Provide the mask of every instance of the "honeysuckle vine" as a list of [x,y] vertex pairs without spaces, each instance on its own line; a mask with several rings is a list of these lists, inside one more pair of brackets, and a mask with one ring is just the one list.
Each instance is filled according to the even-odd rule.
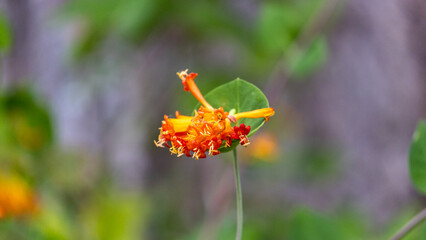
[[210,105],[203,96],[194,81],[198,74],[194,73],[188,74],[187,70],[177,73],[181,79],[185,91],[190,91],[195,98],[203,105],[199,109],[194,111],[194,116],[186,116],[182,115],[177,111],[174,118],[170,118],[165,114],[158,138],[158,141],[153,140],[157,147],[168,147],[171,153],[175,154],[179,157],[185,155],[197,159],[206,157],[207,153],[212,156],[222,153],[219,149],[222,145],[226,148],[231,148],[232,142],[239,141],[241,145],[246,146],[250,143],[247,136],[251,130],[251,126],[242,123],[238,125],[238,120],[245,118],[264,118],[267,122],[269,117],[274,115],[274,108],[265,108],[244,112],[231,114],[222,107],[215,108]]
[[242,197],[236,150],[237,145],[247,146],[250,144],[249,137],[263,125],[275,113],[274,109],[269,107],[268,101],[261,91],[253,85],[243,80],[238,79],[218,87],[206,95],[206,98],[202,95],[194,80],[199,75],[196,73],[190,73],[187,70],[176,73],[182,81],[185,91],[189,91],[198,100],[201,105],[194,111],[194,116],[189,116],[181,115],[177,110],[174,118],[165,115],[160,130],[158,140],[154,140],[156,147],[168,147],[171,154],[175,154],[179,157],[183,156],[192,157],[196,159],[208,157],[207,155],[214,156],[228,151],[233,150],[236,185],[237,221],[237,227],[236,240],[241,239],[242,235],[243,219]]

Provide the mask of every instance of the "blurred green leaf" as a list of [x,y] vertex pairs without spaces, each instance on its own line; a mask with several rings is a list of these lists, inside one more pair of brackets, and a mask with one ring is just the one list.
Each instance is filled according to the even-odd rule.
[[72,50],[73,57],[77,60],[87,56],[96,50],[112,28],[111,27],[113,22],[112,19],[114,10],[117,9],[118,1],[114,0],[75,0],[65,3],[60,12],[63,17],[78,19],[81,27],[79,39],[75,42]]
[[10,28],[9,23],[3,14],[0,11],[0,53],[4,53],[4,52],[8,51],[12,43],[12,33]]
[[50,116],[47,107],[42,104],[30,88],[21,87],[13,90],[5,94],[0,100],[0,109],[4,114],[0,114],[0,117],[4,116],[7,124],[8,131],[11,135],[7,137],[14,141],[24,149],[32,151],[39,151],[48,146],[52,142],[53,136],[53,131]]
[[192,40],[207,40],[218,37],[223,38],[227,36],[230,36],[242,41],[247,39],[240,36],[245,36],[246,30],[243,26],[243,21],[236,17],[232,12],[228,10],[227,6],[220,1],[185,1],[174,5],[171,14],[175,19],[177,23],[187,31]]
[[310,17],[316,13],[323,0],[306,0],[304,1],[288,1],[284,2],[276,1],[265,1],[260,7],[260,11],[258,21],[257,20],[256,33],[259,50],[264,54],[271,57],[282,55],[289,45],[294,43],[302,30],[306,27],[306,23],[309,21]]
[[295,20],[296,21],[300,19],[300,15],[296,14],[291,8],[288,4],[284,4],[276,2],[267,2],[261,5],[257,29],[257,37],[259,42],[258,45],[263,52],[268,55],[275,54],[282,54],[291,41],[296,37],[298,28],[294,28],[292,25],[296,24]]
[[[269,104],[267,99],[260,89],[254,85],[244,80],[238,78],[230,82],[222,85],[214,89],[205,95],[205,99],[215,108],[223,107],[224,110],[229,112],[233,109],[236,113],[249,111],[264,108],[268,108]],[[245,123],[243,124],[251,126],[251,131],[249,136],[253,135],[263,124],[265,120],[262,118],[251,119],[247,118],[239,120],[238,124]],[[233,143],[231,148],[220,148],[220,152],[226,152],[231,150],[238,145],[238,141]],[[197,107],[199,107],[199,103]]]
[[103,39],[105,37],[106,33],[102,28],[96,28],[93,27],[86,29],[85,33],[82,35],[78,42],[77,41],[73,47],[73,55],[72,57],[77,60],[78,60],[87,56],[95,51]]
[[83,217],[82,222],[86,233],[89,239],[116,240],[122,240],[139,239],[143,232],[145,224],[145,218],[147,211],[147,201],[140,196],[133,194],[125,194],[121,191],[115,191],[117,190],[98,197],[89,208],[87,208]]
[[[254,210],[259,212],[255,214],[249,211],[245,218],[243,239],[247,240],[270,239],[313,240],[342,240],[372,239],[367,237],[364,224],[366,220],[353,213],[340,214],[336,218],[305,207],[298,207],[290,212],[270,206],[263,206],[259,209]],[[235,216],[230,212],[221,222],[217,227],[216,235],[214,239],[233,239],[235,236]],[[199,229],[196,229],[191,235],[182,239],[189,240],[200,238]],[[247,208],[253,211],[253,208]]]
[[12,218],[0,219],[0,239],[3,240],[45,240],[48,238],[43,238],[42,234],[33,226],[32,222],[27,219]]
[[110,34],[114,33],[128,40],[139,43],[147,37],[150,31],[154,29],[154,26],[160,22],[164,17],[167,4],[162,1],[134,0],[125,0],[121,1],[113,0],[73,0],[64,5],[61,12],[62,16],[78,19],[82,25],[81,36],[75,44],[73,51],[74,57],[79,59],[93,53]]
[[112,22],[120,35],[122,35],[127,39],[134,42],[139,43],[145,39],[154,28],[161,20],[162,14],[165,14],[164,0],[151,1],[149,0],[127,0],[120,3],[115,10]]
[[288,239],[309,240],[321,240],[325,239],[330,240],[337,239],[335,240],[345,239],[332,220],[317,213],[311,210],[305,209],[300,209],[295,212],[290,223],[289,230]]
[[[7,118],[6,111],[3,111],[0,107],[0,149],[5,146],[9,145],[10,130],[11,130],[8,124]],[[3,96],[1,96],[0,99],[0,106],[3,102]]]
[[287,57],[289,65],[291,75],[298,77],[304,77],[310,74],[324,64],[327,58],[327,54],[328,52],[327,47],[327,43],[325,37],[320,37],[315,39],[309,47],[305,49],[299,49],[294,52],[288,54]]
[[65,3],[61,10],[61,14],[66,17],[74,17],[80,20],[84,20],[83,23],[89,25],[98,27],[108,29],[110,25],[111,14],[116,8],[120,1],[114,0],[73,0]]
[[65,206],[62,204],[58,195],[54,195],[50,193],[45,192],[43,195],[42,204],[42,208],[33,222],[34,225],[38,230],[43,237],[43,239],[66,240],[70,240],[74,239],[73,225],[72,225],[66,210]]
[[416,130],[414,134],[409,154],[409,169],[412,183],[417,190],[422,193],[426,195],[426,121],[420,121],[417,126]]

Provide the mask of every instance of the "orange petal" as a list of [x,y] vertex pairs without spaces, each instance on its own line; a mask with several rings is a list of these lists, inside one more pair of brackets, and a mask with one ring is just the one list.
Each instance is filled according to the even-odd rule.
[[180,118],[176,119],[174,118],[170,118],[169,121],[173,124],[173,128],[175,131],[176,132],[183,132],[187,131],[188,127],[192,122],[191,121],[192,117],[190,118]]

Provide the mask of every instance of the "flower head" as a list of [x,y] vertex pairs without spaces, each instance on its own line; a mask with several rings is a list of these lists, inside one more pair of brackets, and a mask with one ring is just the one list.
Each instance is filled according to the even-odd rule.
[[207,102],[196,85],[194,80],[198,73],[189,73],[185,70],[177,73],[181,80],[185,91],[190,91],[193,95],[202,105],[198,110],[195,110],[194,116],[186,116],[180,115],[178,111],[175,118],[170,118],[165,114],[158,138],[158,141],[153,141],[157,147],[168,147],[171,153],[175,154],[179,157],[184,155],[198,159],[206,157],[206,153],[213,156],[220,153],[219,148],[223,146],[229,148],[234,141],[239,141],[240,145],[247,146],[249,142],[247,135],[251,132],[251,127],[244,124],[236,125],[238,120],[242,118],[264,118],[268,120],[270,116],[274,115],[274,108],[266,108],[245,112],[239,113],[232,115],[221,107],[215,109]]
[[24,182],[20,179],[16,177],[7,175],[0,175],[0,219],[4,217],[13,216],[18,216],[27,215],[33,213],[36,209],[37,203],[36,205],[35,197],[29,186]]

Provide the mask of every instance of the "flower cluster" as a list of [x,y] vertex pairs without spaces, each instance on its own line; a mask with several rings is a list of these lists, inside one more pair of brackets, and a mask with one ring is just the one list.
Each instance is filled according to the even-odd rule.
[[231,147],[233,141],[238,140],[242,146],[246,146],[250,143],[247,137],[252,127],[242,124],[231,127],[231,122],[237,123],[238,119],[245,118],[257,118],[264,117],[266,120],[275,113],[271,107],[232,115],[227,112],[221,107],[217,109],[213,108],[204,98],[193,80],[199,74],[193,73],[188,74],[187,70],[176,74],[181,78],[184,90],[190,91],[199,102],[203,105],[196,111],[194,116],[184,116],[176,112],[176,118],[170,118],[165,114],[158,140],[154,142],[157,147],[169,147],[171,154],[177,154],[178,157],[184,155],[198,159],[206,157],[206,151],[210,155],[216,155],[220,153],[219,148],[223,145],[226,147]]

